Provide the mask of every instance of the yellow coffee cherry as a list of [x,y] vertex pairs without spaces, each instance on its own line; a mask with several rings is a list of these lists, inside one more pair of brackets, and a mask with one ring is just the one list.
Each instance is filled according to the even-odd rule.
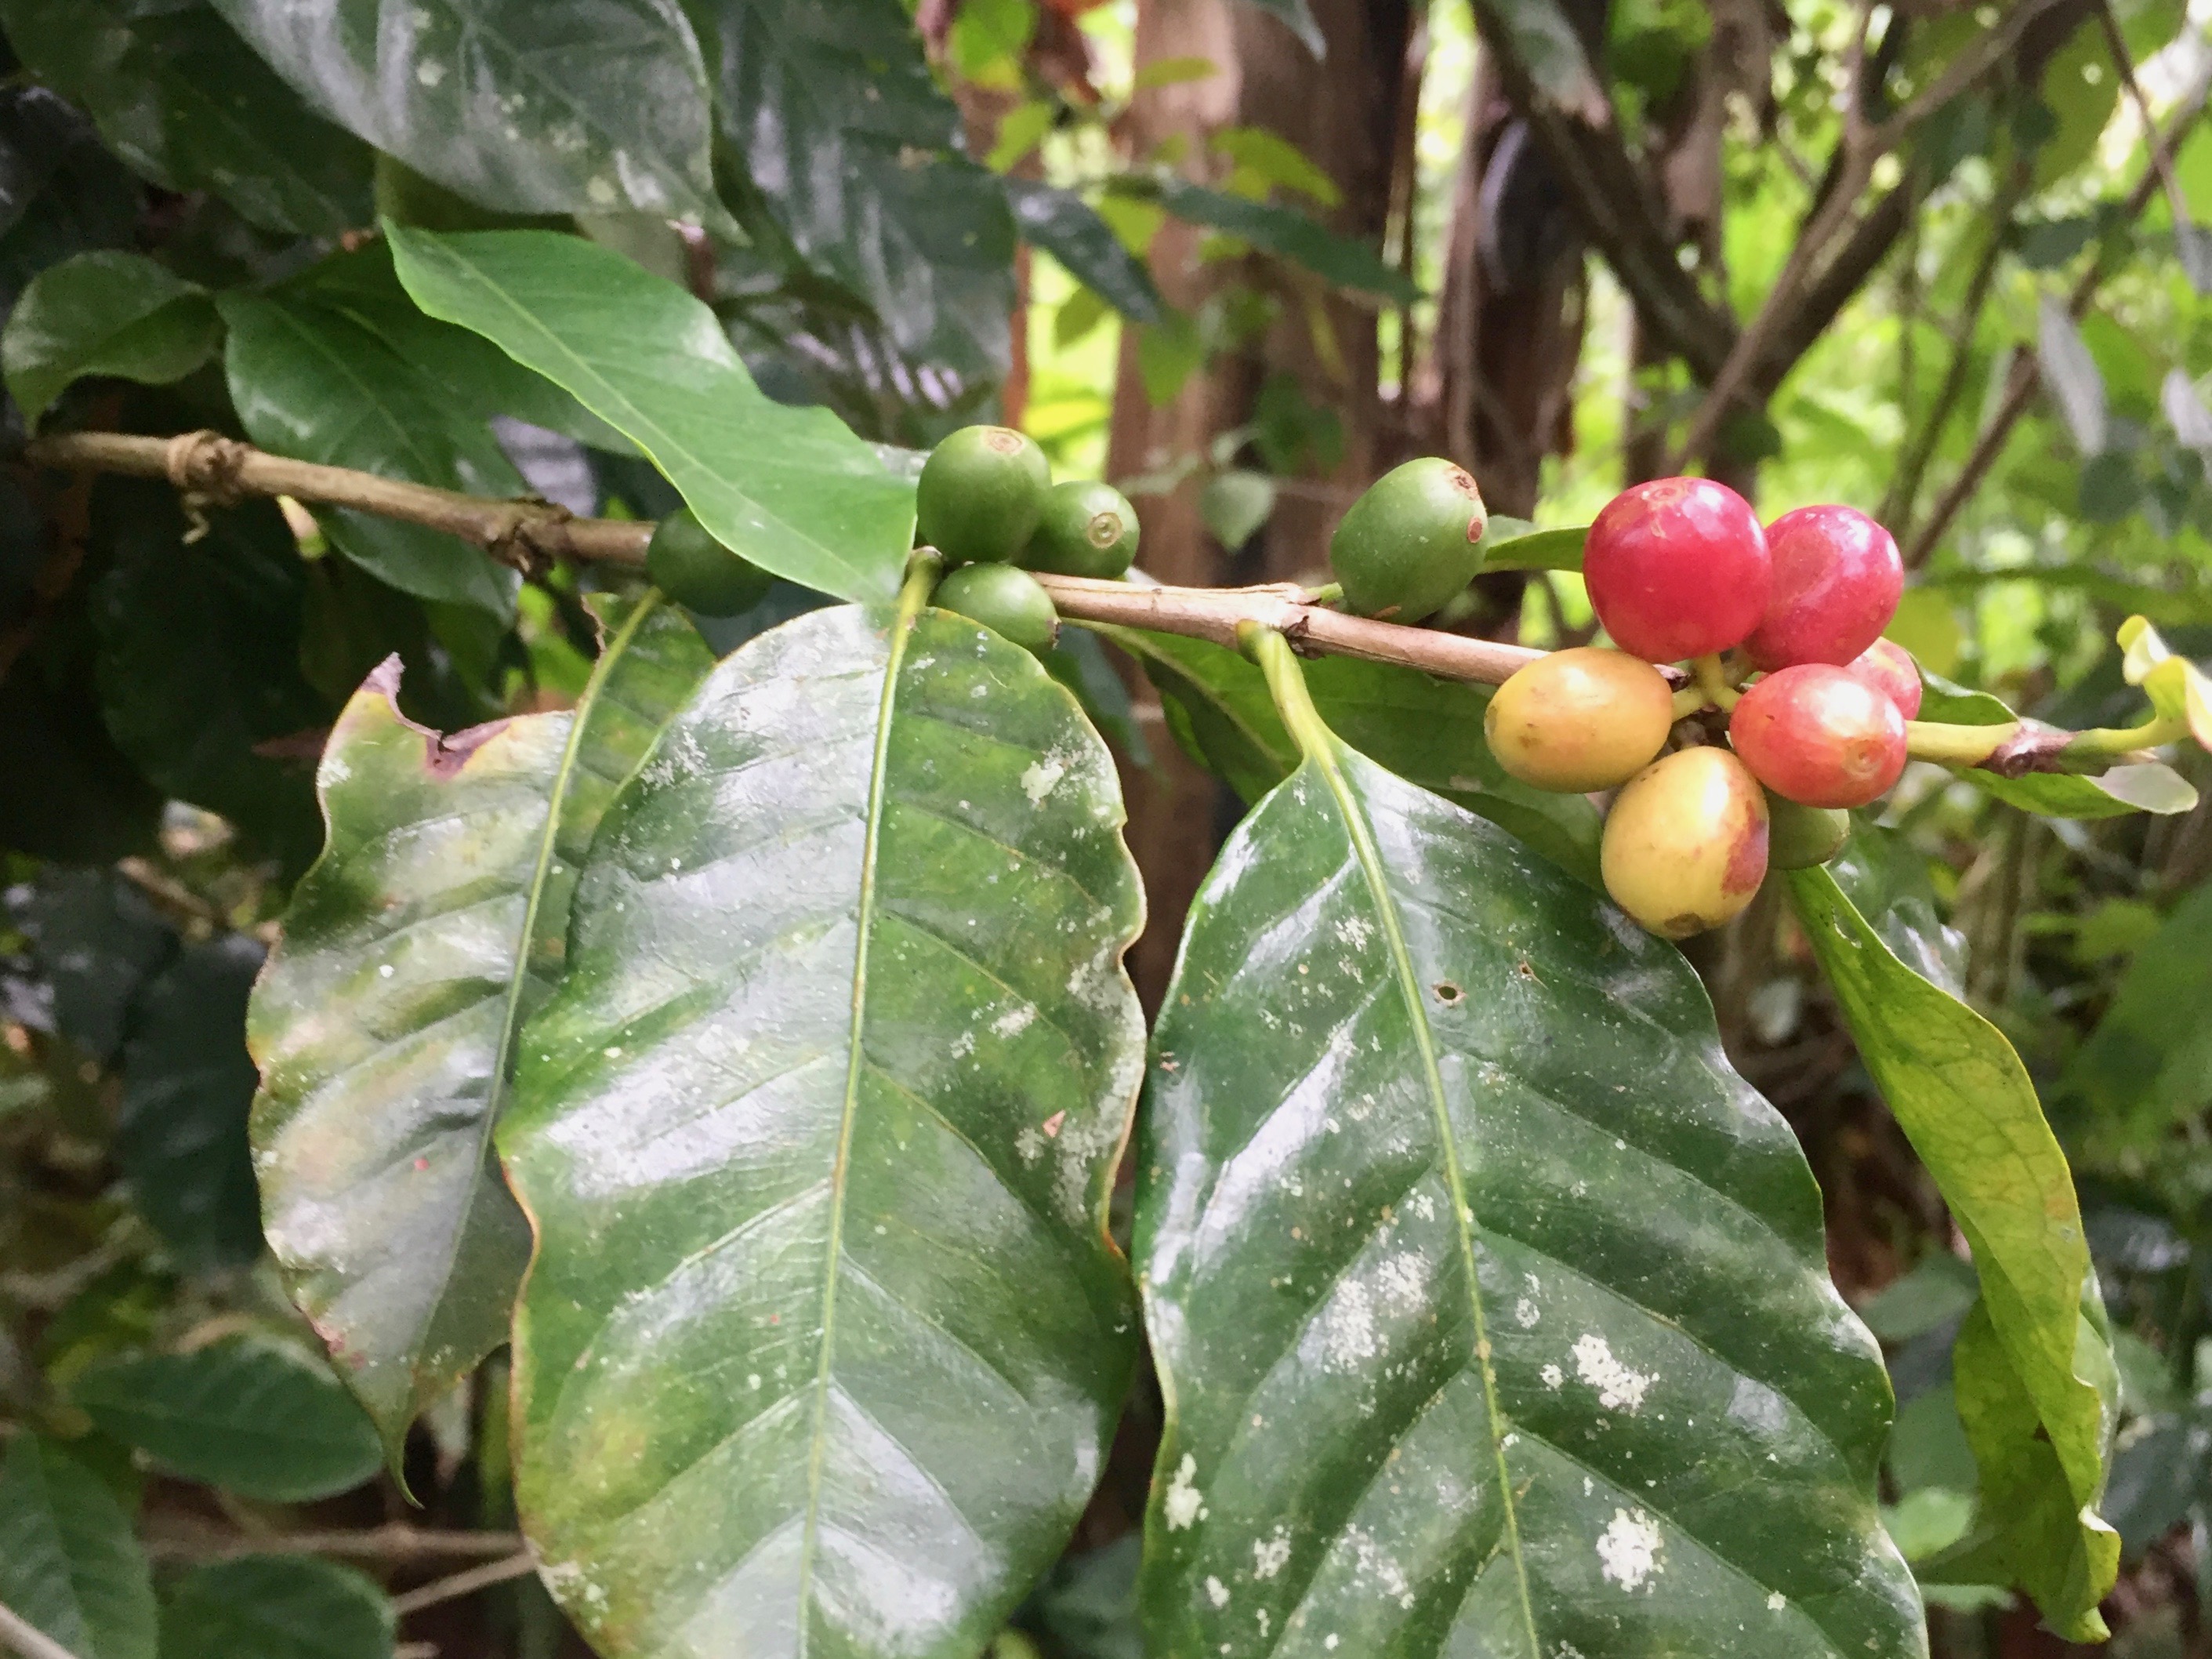
[[1756,893],[1768,869],[1769,815],[1760,785],[1729,750],[1701,746],[1668,755],[1631,779],[1614,799],[1601,836],[1601,865],[1604,886],[1617,903],[1648,931],[1678,939],[1720,925],[1744,909]]
[[1495,757],[1508,774],[1538,788],[1581,793],[1620,786],[1651,762],[1665,741],[1674,720],[1672,691],[1665,678],[1650,663],[1615,650],[1585,647],[1551,653],[1517,670],[1493,695],[1485,715],[1486,735]]

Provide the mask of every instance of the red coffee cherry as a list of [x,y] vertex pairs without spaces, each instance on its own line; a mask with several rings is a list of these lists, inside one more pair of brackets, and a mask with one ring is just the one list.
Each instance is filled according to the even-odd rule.
[[1894,614],[1904,582],[1901,560],[1893,537],[1875,520],[1849,507],[1827,505],[1801,507],[1778,519],[1766,531],[1773,580],[1764,617],[1745,643],[1753,664],[1764,672],[1812,661],[1847,665],[1877,638]]
[[1811,663],[1785,668],[1752,684],[1730,715],[1729,737],[1736,754],[1763,785],[1786,799],[1811,807],[1848,808],[1868,805],[1893,787],[1907,760],[1905,720],[1888,696],[1840,667]]
[[1892,641],[1880,638],[1847,665],[1847,672],[1885,693],[1896,706],[1903,718],[1908,721],[1917,719],[1922,704],[1923,684],[1916,662],[1905,648]]
[[1771,562],[1763,531],[1750,505],[1728,487],[1706,479],[1676,477],[1636,485],[1617,495],[1599,514],[1588,535],[1583,567],[1586,586],[1596,615],[1620,648],[1652,662],[1670,662],[1718,652],[1742,642],[1764,616],[1771,588]]

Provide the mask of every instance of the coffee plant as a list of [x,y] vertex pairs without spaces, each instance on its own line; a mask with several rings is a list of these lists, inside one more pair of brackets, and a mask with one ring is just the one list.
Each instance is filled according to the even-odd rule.
[[[2118,625],[2103,702],[2062,726],[1927,672],[1896,639],[1922,563],[1873,514],[1813,501],[1762,514],[1726,445],[1732,357],[1704,364],[1686,459],[1549,528],[1491,507],[1481,468],[1433,455],[1371,469],[1305,580],[1197,586],[1148,574],[1149,495],[1240,477],[1238,440],[1165,480],[1084,478],[1000,410],[1019,241],[1127,319],[1145,374],[1208,347],[1139,255],[1169,218],[1234,241],[1292,292],[1403,296],[1404,270],[1270,196],[1304,158],[1249,128],[1228,191],[1135,167],[1085,193],[1023,173],[1011,134],[1100,120],[1041,81],[1081,6],[604,0],[573,6],[0,0],[0,261],[9,454],[1,495],[0,835],[9,860],[0,1359],[0,1643],[34,1659],[281,1659],[589,1649],[611,1659],[1427,1659],[1929,1655],[1924,1599],[2011,1598],[2068,1642],[2101,1639],[2124,1540],[2107,1514],[2124,1417],[2180,1464],[2193,1408],[2142,1392],[2142,1343],[2109,1314],[2072,1170],[2014,1042],[1964,994],[1956,947],[1881,815],[1911,764],[1917,801],[1990,798],[2061,829],[2197,811],[2212,678],[2142,613]],[[1820,1186],[1792,1124],[1732,1063],[1695,952],[1763,898],[1809,967],[1958,1236],[1899,1289],[1935,1301],[1969,1506],[1917,1530],[1899,1480],[1893,1366],[1829,1271]],[[1158,900],[1122,833],[1148,758],[1133,685],[1183,756],[1240,795],[1151,1009],[1124,965]],[[1529,118],[1579,121],[1571,7],[1477,8]],[[1945,95],[1881,120],[1998,109],[2025,22],[1993,15],[1899,75]],[[1580,583],[1591,624],[1553,651],[1484,637],[1476,607],[1500,579]],[[2107,416],[2063,312],[2040,371],[2069,426]],[[940,77],[999,96],[1001,175],[969,159]],[[2200,1020],[2202,997],[2142,991],[2111,1018]],[[1245,26],[1322,40],[1302,1],[1255,5]],[[2168,415],[2212,428],[2185,375]]]

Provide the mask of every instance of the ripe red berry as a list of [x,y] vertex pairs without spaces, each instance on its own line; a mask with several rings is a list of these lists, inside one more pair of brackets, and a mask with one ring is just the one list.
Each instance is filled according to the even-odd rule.
[[1892,641],[1880,638],[1846,666],[1849,672],[1885,693],[1897,707],[1904,720],[1916,720],[1921,707],[1923,688],[1917,663],[1905,648]]
[[1728,487],[1709,480],[1678,477],[1632,486],[1609,502],[1589,528],[1583,570],[1590,601],[1601,622],[1620,648],[1653,662],[1670,662],[1722,651],[1743,641],[1764,616],[1771,587],[1771,562],[1763,531],[1750,505]]
[[1729,736],[1736,754],[1763,785],[1786,799],[1811,807],[1848,808],[1869,805],[1894,785],[1907,759],[1905,720],[1888,696],[1844,670],[1830,665],[1809,664],[1787,667],[1752,684],[1730,714]]
[[1848,665],[1876,639],[1894,614],[1902,589],[1903,568],[1896,542],[1887,531],[1868,516],[1845,506],[1812,506],[1785,514],[1766,529],[1772,569],[1772,584],[1764,616],[1746,642],[1752,662],[1763,672],[1812,662]]

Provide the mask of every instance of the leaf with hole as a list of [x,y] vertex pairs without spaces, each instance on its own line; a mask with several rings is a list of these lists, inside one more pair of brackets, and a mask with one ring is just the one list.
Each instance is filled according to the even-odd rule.
[[252,1000],[247,1036],[264,1076],[252,1123],[267,1234],[289,1285],[398,1458],[409,1423],[502,1340],[529,1249],[528,1230],[489,1152],[492,1127],[505,1103],[517,1030],[561,974],[569,896],[604,808],[711,665],[705,646],[679,613],[658,599],[605,610],[606,644],[574,713],[525,716],[441,738],[398,713],[396,662],[374,674],[339,717],[325,753],[319,786],[331,839],[295,892],[285,933]]
[[1168,1414],[1147,1518],[1142,1600],[1154,1650],[1164,1653],[1470,1654],[1925,1655],[1914,1583],[1877,1522],[1874,1484],[1890,1401],[1878,1352],[1826,1276],[1819,1193],[1788,1125],[1726,1066],[1698,981],[1680,956],[1495,829],[1379,767],[1326,731],[1307,709],[1300,767],[1234,831],[1200,896],[1158,1026],[1139,1162],[1136,1250]]
[[196,4],[147,4],[139,0],[0,0],[0,17],[16,54],[43,82],[85,106],[110,149],[143,175],[170,191],[211,190],[258,227],[305,234],[335,235],[369,218],[371,155],[357,139],[320,119],[212,9]]
[[332,0],[305,7],[290,0],[212,0],[213,7],[315,108],[379,149],[480,207],[517,213],[601,212],[631,207],[664,219],[690,216],[711,224],[726,222],[714,195],[709,159],[708,88],[697,40],[677,0]]
[[887,600],[895,593],[913,538],[913,483],[886,472],[872,449],[825,410],[784,408],[762,395],[711,310],[674,285],[650,276],[615,252],[544,232],[506,232],[444,236],[388,226],[400,279],[426,313],[482,333],[519,361],[562,386],[644,450],[716,538],[775,574],[842,599]]
[[374,1428],[325,1364],[287,1345],[249,1335],[227,1339],[186,1353],[146,1355],[102,1361],[83,1370],[70,1385],[70,1399],[107,1436],[144,1454],[166,1470],[248,1498],[279,1503],[305,1502],[350,1490],[374,1476],[381,1459]]
[[[1940,1189],[1978,1266],[1990,1335],[1958,1357],[1962,1412],[1971,1389],[1988,1421],[2009,1426],[2028,1413],[2032,1438],[2048,1450],[2044,1482],[2012,1459],[1982,1464],[1985,1491],[2010,1492],[2013,1499],[1984,1512],[2000,1536],[1996,1554],[2057,1629],[2086,1632],[2118,1570],[2118,1539],[2098,1516],[2118,1408],[2104,1389],[2111,1357],[2084,1310],[2097,1296],[2070,1171],[2020,1059],[1996,1026],[1902,962],[1823,868],[1789,872],[1786,878],[1803,932],[1835,994],[1866,1068]],[[1977,1441],[1978,1460],[1988,1448],[2021,1444],[2008,1426]],[[2049,1525],[2054,1503],[2066,1526]]]
[[0,1602],[79,1659],[155,1659],[155,1607],[147,1560],[133,1533],[132,1518],[106,1485],[58,1441],[22,1431],[9,1437],[0,1462]]
[[209,358],[219,336],[220,322],[207,292],[137,253],[97,252],[82,254],[42,270],[23,292],[0,332],[0,359],[9,392],[31,427],[67,385],[83,375],[112,375],[156,385],[180,379]]
[[1062,1547],[1094,1485],[1130,1378],[1137,1317],[1124,1261],[1106,1235],[1108,1198],[1142,1068],[1142,1018],[1120,961],[1142,916],[1112,761],[1068,696],[1028,653],[912,599],[888,625],[853,606],[812,612],[758,638],[718,666],[605,820],[576,895],[567,977],[524,1031],[515,1108],[500,1133],[501,1153],[538,1230],[538,1253],[517,1322],[518,1505],[554,1594],[604,1654],[671,1659],[724,1653],[736,1629],[756,1656],[898,1651],[918,1659],[972,1659]]

